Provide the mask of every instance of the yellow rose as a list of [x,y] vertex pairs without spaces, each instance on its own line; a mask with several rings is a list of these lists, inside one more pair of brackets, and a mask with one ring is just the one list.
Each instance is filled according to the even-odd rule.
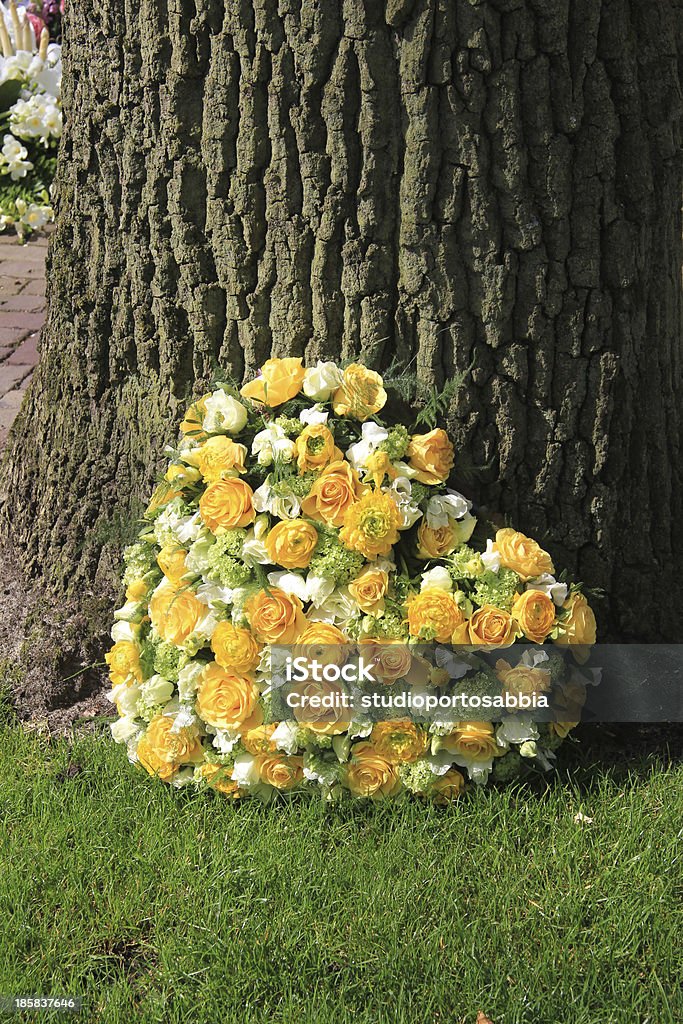
[[233,799],[238,799],[242,795],[239,790],[238,783],[231,779],[231,770],[229,767],[215,763],[206,763],[200,766],[200,774],[207,782],[211,788]]
[[447,805],[460,797],[464,791],[465,787],[465,781],[463,775],[455,769],[451,768],[444,775],[438,776],[434,779],[429,794],[433,802],[438,805]]
[[432,559],[441,558],[455,550],[460,544],[457,532],[451,524],[436,528],[429,528],[424,521],[418,529],[417,535],[418,545],[417,555],[423,559]]
[[516,572],[525,583],[545,573],[554,573],[554,568],[550,555],[539,546],[537,542],[521,533],[510,528],[506,528],[497,531],[493,548],[499,555],[503,566]]
[[300,474],[310,471],[319,471],[332,462],[337,462],[343,459],[343,454],[340,449],[335,446],[334,438],[329,428],[323,423],[307,425],[296,440],[297,462]]
[[527,639],[535,643],[542,644],[552,630],[555,620],[556,609],[554,603],[550,597],[543,592],[531,589],[517,596],[514,602],[511,613]]
[[188,435],[195,440],[200,440],[207,436],[203,430],[202,425],[206,412],[206,401],[211,398],[211,393],[207,393],[191,405],[190,405],[186,412],[183,420],[180,425],[180,430],[184,435]]
[[239,675],[247,674],[259,664],[260,648],[250,631],[245,628],[235,626],[229,621],[220,621],[216,627],[211,638],[211,648],[214,654],[216,662],[223,668],[231,670]]
[[468,621],[468,630],[470,642],[478,645],[500,647],[510,646],[516,638],[516,624],[511,615],[506,611],[487,604],[476,610]]
[[183,489],[197,482],[200,477],[198,470],[190,466],[171,464],[165,474],[164,479],[175,487]]
[[252,630],[257,640],[262,643],[287,645],[294,642],[307,624],[300,600],[294,595],[287,594],[275,586],[267,590],[260,590],[249,598],[245,605],[245,611]]
[[361,483],[357,474],[349,464],[343,460],[331,463],[322,471],[314,483],[308,496],[303,500],[301,505],[303,514],[315,520],[319,520],[336,527],[343,526],[346,511],[365,493],[366,489]]
[[304,379],[305,371],[302,365],[302,358],[271,358],[262,366],[259,377],[241,387],[241,393],[244,397],[261,402],[271,407],[278,406],[295,397],[301,389]]
[[149,603],[149,613],[152,624],[161,639],[181,647],[194,632],[207,613],[207,606],[200,601],[191,589],[178,589],[168,581],[163,581],[152,596]]
[[303,780],[303,758],[299,756],[286,756],[279,754],[261,754],[256,759],[256,765],[261,782],[272,786],[279,790],[284,791],[290,790],[301,784]]
[[596,622],[594,614],[583,594],[579,592],[573,592],[564,603],[563,608],[566,614],[559,622],[559,634],[554,643],[562,645],[578,645],[573,653],[577,661],[584,663],[589,657],[589,647],[596,643]]
[[373,560],[382,555],[387,555],[399,538],[398,528],[401,523],[401,517],[396,503],[390,494],[374,491],[366,494],[346,510],[344,517],[344,524],[338,537],[347,548],[358,551],[367,559]]
[[348,416],[363,421],[379,412],[384,406],[387,400],[387,394],[383,386],[382,377],[377,373],[359,364],[354,363],[349,365],[343,372],[342,384],[335,392],[332,398],[333,409],[337,416]]
[[318,541],[318,532],[312,524],[302,519],[290,519],[278,522],[270,531],[265,540],[265,546],[271,562],[288,569],[301,568],[306,568],[310,562]]
[[150,588],[146,581],[143,579],[139,579],[130,583],[126,589],[125,594],[127,601],[140,602],[145,598]]
[[407,677],[413,667],[413,657],[409,647],[404,641],[376,638],[363,638],[360,643],[360,650],[364,663],[370,670],[377,681],[389,685],[401,678]]
[[187,570],[185,563],[187,552],[181,548],[174,548],[167,546],[162,548],[157,557],[157,563],[164,575],[174,586],[179,587]]
[[375,615],[381,615],[384,611],[385,605],[384,598],[388,590],[389,578],[388,573],[384,570],[370,567],[365,569],[354,579],[348,585],[349,591],[361,610],[366,614]]
[[121,640],[116,642],[105,656],[105,660],[109,668],[110,677],[113,687],[124,683],[130,685],[141,682],[143,677],[140,661],[140,650],[137,643],[131,640]]
[[307,657],[311,659],[321,660],[323,656],[327,654],[328,664],[332,659],[337,664],[342,664],[349,652],[344,649],[338,652],[325,650],[329,647],[345,647],[349,644],[349,640],[341,630],[333,624],[321,621],[315,621],[306,624],[304,629],[298,636],[296,642],[296,650],[292,655]]
[[241,736],[241,742],[245,749],[254,756],[265,753],[272,753],[277,749],[275,745],[272,741],[272,736],[277,727],[277,723],[272,723],[259,725],[244,732]]
[[185,459],[198,469],[206,483],[214,483],[227,476],[246,472],[246,465],[247,449],[245,445],[238,443],[224,435],[211,436],[202,446],[184,455]]
[[461,756],[469,760],[480,762],[487,762],[493,757],[500,756],[507,751],[498,745],[496,741],[493,725],[487,722],[470,721],[457,723],[451,733],[440,738],[440,748],[446,750],[451,754]]
[[370,742],[362,741],[352,747],[351,758],[345,768],[343,778],[345,784],[353,795],[359,797],[368,797],[375,800],[396,796],[403,786],[395,768],[387,759],[379,754]]
[[[288,696],[295,694],[299,697],[299,705],[292,708],[295,719],[318,735],[339,735],[347,731],[350,724],[350,717],[343,705],[343,689],[339,684],[326,681],[309,680],[295,685],[288,691]],[[315,702],[321,706],[311,705],[311,698],[320,698]],[[331,706],[323,706],[322,701],[327,699]]]
[[183,764],[196,763],[203,759],[203,750],[198,731],[195,726],[188,726],[173,732],[174,718],[158,714],[149,724],[145,733],[138,742],[136,750],[139,761],[148,773],[168,782]]
[[254,521],[253,492],[250,486],[240,478],[230,478],[210,484],[206,489],[199,502],[199,508],[202,520],[213,533],[220,527],[229,528],[241,528]]
[[230,673],[215,662],[209,664],[204,671],[197,692],[196,711],[205,723],[216,728],[243,731],[253,728],[262,723],[262,712],[258,701],[259,689],[250,677]]
[[369,740],[378,754],[393,764],[413,762],[425,752],[430,738],[427,733],[413,722],[407,719],[378,722],[374,725]]
[[521,694],[530,697],[551,691],[551,676],[549,671],[533,667],[528,667],[523,664],[519,664],[513,667],[503,659],[499,659],[496,663],[496,674],[503,686],[503,692],[517,697]]
[[412,478],[424,484],[431,485],[442,483],[447,479],[454,463],[455,458],[453,446],[445,430],[437,428],[425,434],[417,434],[412,436],[407,452],[409,466],[414,470]]
[[437,587],[427,587],[419,593],[411,596],[406,603],[409,631],[412,636],[433,639],[443,643],[450,642],[454,632],[464,621],[464,616],[452,594]]

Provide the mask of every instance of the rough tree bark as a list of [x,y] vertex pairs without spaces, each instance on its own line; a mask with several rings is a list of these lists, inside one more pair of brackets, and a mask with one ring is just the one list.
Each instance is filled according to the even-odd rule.
[[469,381],[452,408],[449,427],[475,467],[475,496],[545,542],[559,563],[608,593],[601,620],[612,636],[680,639],[681,517],[681,96],[678,63],[682,0],[173,0],[99,0],[96,5],[70,4],[65,47],[65,129],[58,184],[59,223],[49,255],[49,311],[40,366],[13,434],[4,470],[4,520],[29,574],[73,604],[85,593],[114,596],[123,525],[148,493],[162,446],[173,439],[179,409],[220,364],[242,379],[270,355],[360,356],[380,368],[397,355],[438,385],[471,363]]

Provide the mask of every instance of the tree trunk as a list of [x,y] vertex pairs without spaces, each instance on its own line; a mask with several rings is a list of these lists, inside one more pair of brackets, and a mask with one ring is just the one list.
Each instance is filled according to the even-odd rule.
[[436,385],[472,366],[447,423],[472,473],[472,496],[546,544],[557,562],[607,594],[601,604],[603,635],[680,640],[683,495],[681,476],[681,96],[677,60],[682,0],[199,0],[98,1],[96,5],[69,4],[65,46],[65,131],[58,176],[58,225],[48,263],[49,312],[39,368],[14,431],[4,469],[4,520],[28,572],[70,607],[89,595],[115,597],[120,546],[151,487],[164,444],[175,439],[179,408],[222,366],[241,379],[272,354],[361,358],[378,369],[398,357]]

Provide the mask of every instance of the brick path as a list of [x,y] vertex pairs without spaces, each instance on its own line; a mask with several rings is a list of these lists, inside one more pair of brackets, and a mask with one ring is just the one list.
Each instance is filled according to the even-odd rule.
[[45,264],[47,237],[39,236],[22,246],[14,236],[0,235],[0,448],[4,445],[9,429],[17,414],[33,370],[37,362],[39,332],[44,320]]

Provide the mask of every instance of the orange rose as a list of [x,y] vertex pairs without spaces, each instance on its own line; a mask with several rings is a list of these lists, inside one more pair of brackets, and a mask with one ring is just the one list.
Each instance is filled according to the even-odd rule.
[[242,731],[253,728],[262,722],[262,711],[258,703],[259,691],[257,686],[249,677],[232,674],[214,662],[209,664],[204,671],[197,692],[197,712],[204,722],[216,728]]
[[573,653],[578,662],[583,663],[589,658],[589,647],[596,643],[596,622],[594,614],[587,601],[586,597],[580,592],[573,592],[564,603],[563,609],[567,614],[559,621],[559,634],[554,643],[562,645],[577,645]]
[[342,527],[347,509],[360,498],[366,489],[361,483],[357,474],[347,461],[337,461],[329,464],[320,474],[314,483],[308,496],[302,502],[302,511],[304,515],[315,520],[319,520],[336,527]]
[[243,675],[253,670],[259,662],[260,649],[254,638],[248,629],[234,626],[232,622],[224,620],[218,623],[211,638],[211,648],[214,654],[216,662],[223,668],[231,670],[239,675]]
[[253,505],[253,491],[247,483],[238,478],[229,478],[210,484],[206,489],[199,502],[199,507],[202,520],[213,533],[220,527],[229,528],[242,528],[255,520],[255,512]]
[[170,581],[163,581],[152,596],[149,603],[149,613],[152,624],[161,639],[180,647],[188,640],[207,613],[207,606],[198,599],[191,589],[178,590]]
[[246,472],[245,460],[247,455],[247,446],[238,443],[224,435],[217,435],[209,438],[201,447],[184,455],[185,460],[197,467],[204,480],[210,484],[220,480],[225,476]]
[[261,782],[270,785],[279,790],[284,791],[290,790],[299,785],[303,780],[303,758],[299,756],[292,756],[288,757],[278,754],[263,754],[256,757],[256,764]]
[[503,755],[507,750],[497,744],[493,725],[487,722],[469,721],[457,723],[451,733],[440,738],[440,747],[455,755],[459,755],[469,760],[477,762],[485,762],[494,757]]
[[528,667],[523,664],[519,664],[513,667],[506,660],[501,659],[496,662],[496,673],[498,678],[503,685],[504,693],[508,693],[517,697],[521,694],[529,697],[550,691],[551,687],[551,679],[550,672],[538,668]]
[[554,573],[554,568],[550,555],[541,548],[536,541],[510,528],[506,528],[497,531],[493,550],[498,552],[503,566],[516,572],[524,582],[537,577],[545,573]]
[[486,646],[502,647],[509,646],[514,642],[516,635],[516,625],[511,615],[507,612],[492,605],[484,605],[472,614],[468,624],[469,640],[474,644]]
[[526,590],[515,599],[511,612],[512,616],[518,624],[527,639],[535,643],[542,644],[552,630],[555,620],[555,606],[551,598],[543,592],[535,590]]
[[455,459],[453,446],[446,432],[439,427],[425,434],[417,434],[412,436],[407,452],[410,467],[414,470],[412,477],[422,483],[430,485],[442,483],[447,479]]
[[344,770],[344,783],[353,795],[359,797],[367,797],[376,800],[395,796],[401,791],[402,785],[395,768],[390,761],[380,755],[370,742],[362,741],[352,747],[351,758]]
[[348,585],[349,591],[361,610],[366,614],[379,615],[383,613],[385,605],[384,598],[388,590],[389,578],[388,573],[384,570],[369,567],[364,570],[353,580]]
[[[299,683],[289,689],[288,696],[297,695],[299,699],[292,709],[295,719],[300,723],[318,735],[339,735],[347,731],[350,723],[350,714],[344,706],[344,690],[339,684],[325,681],[310,680],[306,682]],[[312,698],[316,704],[310,703]]]
[[335,445],[333,436],[329,428],[323,423],[307,425],[296,440],[297,462],[300,475],[312,470],[319,471],[330,463],[343,460],[343,453]]
[[417,555],[423,559],[432,559],[441,558],[455,550],[459,545],[460,541],[457,533],[451,524],[435,528],[429,528],[424,521],[418,529],[417,535],[418,545]]
[[310,562],[318,541],[318,532],[312,524],[302,519],[290,519],[278,522],[270,531],[265,540],[266,549],[271,562],[288,569],[301,568],[306,568]]
[[446,805],[452,802],[461,796],[465,788],[465,781],[463,775],[455,769],[451,768],[443,775],[436,777],[433,782],[430,790],[429,795],[434,803],[438,805]]
[[305,371],[302,365],[302,358],[272,358],[266,361],[261,369],[259,377],[243,386],[241,390],[242,396],[261,402],[271,407],[278,406],[295,397],[301,389],[304,379]]
[[183,764],[194,763],[203,760],[203,750],[197,729],[193,726],[185,727],[173,732],[174,718],[167,716],[159,715],[151,720],[145,733],[138,742],[136,750],[138,759],[148,773],[168,782]]
[[261,754],[275,752],[277,748],[272,741],[272,736],[277,727],[277,723],[268,723],[259,725],[244,732],[241,736],[241,742],[244,748],[250,753],[255,756]]
[[377,638],[363,638],[360,643],[360,650],[364,663],[370,670],[374,678],[387,685],[393,684],[398,679],[407,677],[413,668],[413,657],[409,646],[402,641]]
[[301,602],[296,596],[288,594],[276,587],[271,587],[268,591],[260,590],[249,598],[245,605],[245,611],[254,635],[259,642],[284,645],[293,643],[307,624]]
[[333,409],[337,416],[349,416],[359,420],[364,421],[381,410],[387,401],[387,394],[383,386],[382,377],[377,373],[359,364],[354,363],[349,365],[344,371],[341,385],[335,392],[332,398]]
[[438,587],[427,587],[419,593],[411,596],[406,603],[409,631],[412,636],[433,639],[443,643],[450,642],[454,632],[464,621],[464,616],[453,595]]

